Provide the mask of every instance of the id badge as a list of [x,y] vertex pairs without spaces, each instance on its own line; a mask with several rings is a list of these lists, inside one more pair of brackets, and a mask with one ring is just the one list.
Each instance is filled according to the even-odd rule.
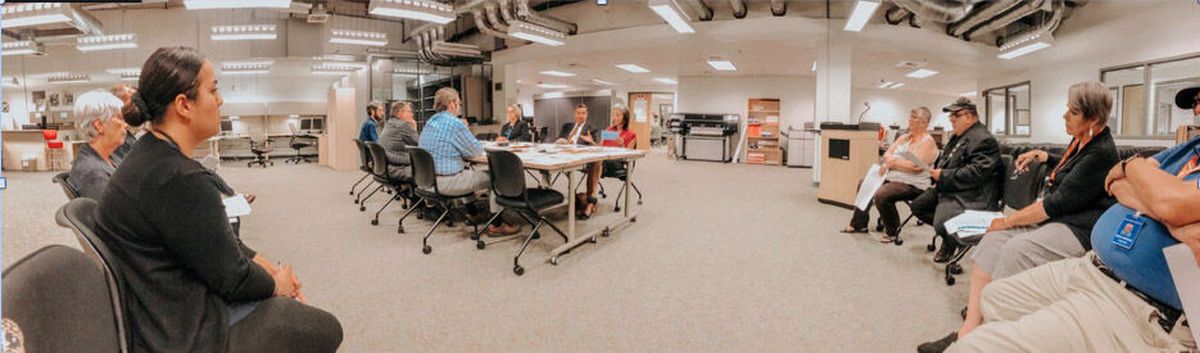
[[1144,222],[1139,216],[1131,215],[1125,215],[1120,225],[1117,229],[1112,239],[1113,244],[1128,250],[1133,247],[1139,232],[1144,227]]

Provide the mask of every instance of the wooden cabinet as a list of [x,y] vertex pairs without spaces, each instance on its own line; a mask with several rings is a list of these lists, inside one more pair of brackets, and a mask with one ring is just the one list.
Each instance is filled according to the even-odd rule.
[[771,98],[753,98],[748,100],[747,127],[745,132],[747,149],[745,163],[750,164],[782,165],[782,154],[780,142],[780,100]]

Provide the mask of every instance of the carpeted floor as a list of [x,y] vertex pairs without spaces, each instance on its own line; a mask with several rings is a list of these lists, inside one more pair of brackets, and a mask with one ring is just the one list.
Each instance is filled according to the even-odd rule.
[[[548,252],[562,242],[550,233],[533,243],[522,261],[527,273],[519,278],[512,273],[512,258],[521,243],[498,239],[480,252],[462,228],[440,231],[431,239],[433,254],[421,254],[420,239],[431,223],[413,218],[405,222],[408,234],[397,234],[395,225],[403,210],[396,205],[383,213],[379,227],[368,224],[372,212],[360,212],[347,192],[360,173],[334,171],[312,165],[293,166],[280,163],[268,169],[246,169],[241,163],[227,163],[219,172],[239,191],[259,195],[252,214],[244,220],[242,239],[267,256],[294,265],[311,303],[337,315],[345,330],[344,352],[477,351],[673,351],[912,352],[920,342],[940,338],[958,326],[958,311],[965,303],[966,284],[947,287],[925,246],[932,231],[928,226],[906,228],[904,246],[882,245],[871,236],[836,233],[849,219],[850,211],[816,203],[809,170],[668,160],[658,151],[640,163],[635,180],[646,195],[636,223],[595,244],[585,244],[563,257],[557,267],[545,262]],[[2,193],[4,267],[48,243],[78,246],[70,232],[54,225],[53,213],[66,199],[47,173],[8,173],[9,188]],[[610,180],[610,197],[602,201],[602,215],[580,224],[583,232],[615,219],[612,204],[618,183]],[[379,197],[367,204],[370,211],[382,204]]]

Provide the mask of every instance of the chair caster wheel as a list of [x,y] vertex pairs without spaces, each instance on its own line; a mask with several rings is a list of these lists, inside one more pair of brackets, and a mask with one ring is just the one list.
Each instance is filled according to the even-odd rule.
[[482,240],[478,240],[476,243],[476,248],[480,250],[483,250],[486,246],[486,245]]
[[631,223],[636,223],[637,221],[637,217],[632,217],[630,220]]
[[429,246],[427,245],[423,247],[422,252],[427,255],[431,253],[432,252],[432,248]]
[[371,225],[378,225],[378,223],[379,223],[377,219],[373,219],[371,222]]
[[956,282],[956,281],[954,277],[947,277],[946,276],[945,281],[948,286],[953,286]]
[[401,226],[402,227],[398,227],[398,234],[404,234],[405,232],[404,228]]
[[639,206],[643,205],[643,202],[639,200],[638,203]]
[[596,236],[592,236],[589,241],[594,244],[595,243],[597,243],[597,238]]
[[358,201],[357,199],[353,201],[354,204],[358,204],[359,203],[359,199]]
[[610,230],[607,228],[606,227],[601,233],[602,236],[606,237],[610,236]]
[[902,239],[897,238],[892,242],[897,246],[901,246],[904,242]]
[[350,190],[349,195],[353,196],[351,195],[354,195],[354,191],[351,191]]
[[931,252],[936,250],[936,246],[934,244],[930,244],[926,246],[927,251]]
[[365,206],[360,206],[360,211],[365,211]]
[[536,232],[532,234],[532,239],[540,239],[540,232]]
[[557,256],[550,258],[550,264],[553,265],[558,265],[558,258]]
[[471,234],[470,237],[471,240],[479,240],[480,237],[476,234]]
[[883,231],[883,227],[882,225],[878,225],[874,227],[876,232],[880,232]]
[[961,274],[962,270],[961,265],[957,264],[951,264],[953,265],[949,265],[949,270],[951,274]]
[[621,210],[621,208],[619,207],[615,207],[614,210],[614,212],[620,212]]
[[515,266],[513,270],[516,275],[519,276],[523,275],[524,273],[524,268],[518,265],[516,266]]

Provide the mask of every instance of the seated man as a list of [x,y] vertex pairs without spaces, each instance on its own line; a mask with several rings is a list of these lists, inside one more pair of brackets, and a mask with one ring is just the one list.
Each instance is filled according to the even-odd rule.
[[943,223],[967,210],[987,210],[994,209],[1000,196],[998,180],[1003,172],[1000,161],[999,143],[980,122],[976,107],[968,98],[961,97],[953,104],[944,108],[943,112],[949,112],[954,135],[947,143],[943,152],[936,160],[929,175],[936,182],[935,187],[926,190],[910,203],[913,214],[922,221],[933,226],[937,236],[942,237],[942,245],[934,259],[935,262],[947,262],[957,249],[958,243],[947,234]]
[[74,119],[78,130],[89,142],[82,145],[72,164],[68,181],[80,195],[78,196],[98,200],[106,187],[120,160],[114,153],[125,143],[127,134],[125,121],[121,113],[124,104],[119,98],[107,92],[99,91],[91,91],[78,96],[74,106]]
[[[981,305],[985,323],[949,348],[948,352],[1169,352],[1194,351],[1197,347],[1189,329],[1183,326],[1182,305],[1162,249],[1181,243],[1186,244],[1200,265],[1200,158],[1200,136],[1148,159],[1134,157],[1111,168],[1106,181],[1107,189],[1121,203],[1111,207],[1096,223],[1090,235],[1093,251],[1083,257],[1049,263],[992,283],[984,289]],[[1191,99],[1177,99],[1177,105],[1200,115],[1200,87],[1182,92]]]
[[[483,171],[467,169],[463,159],[483,155],[484,151],[481,144],[470,131],[462,120],[456,117],[462,105],[457,90],[449,87],[439,89],[435,94],[434,108],[437,112],[427,122],[419,138],[419,146],[429,152],[434,161],[438,187],[440,192],[447,195],[462,195],[477,192],[484,192],[490,188],[490,175]],[[499,226],[489,225],[488,232],[494,234],[509,235],[516,234],[521,229],[515,225],[500,224]]]
[[393,103],[390,116],[384,122],[384,127],[378,138],[379,144],[386,150],[389,167],[387,172],[391,178],[399,180],[411,178],[410,158],[405,148],[409,146],[416,146],[420,143],[417,131],[411,102],[402,102]]
[[378,135],[382,128],[379,123],[379,120],[383,118],[383,105],[377,102],[372,102],[366,108],[368,119],[365,120],[360,129],[360,133],[358,139],[362,142],[378,142]]
[[592,136],[594,128],[587,124],[588,114],[588,107],[581,103],[576,106],[574,112],[574,122],[565,124],[560,128],[559,137],[554,143],[561,144],[577,144],[594,145],[595,142]]

